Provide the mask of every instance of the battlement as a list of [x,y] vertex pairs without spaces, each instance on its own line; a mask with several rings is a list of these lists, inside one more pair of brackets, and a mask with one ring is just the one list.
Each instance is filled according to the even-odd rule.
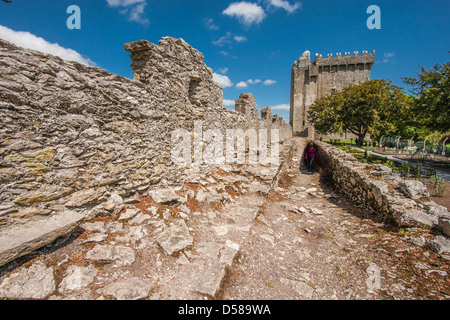
[[309,50],[305,52],[298,61],[294,61],[294,66],[299,67],[305,67],[310,65],[319,66],[333,66],[346,65],[369,64],[373,64],[375,61],[375,50],[373,50],[372,53],[368,53],[368,51],[363,51],[361,55],[358,51],[354,51],[353,55],[349,52],[345,52],[344,55],[341,53],[336,53],[336,57],[331,53],[327,54],[327,57],[323,58],[322,54],[315,53],[315,60],[312,64],[311,62]]

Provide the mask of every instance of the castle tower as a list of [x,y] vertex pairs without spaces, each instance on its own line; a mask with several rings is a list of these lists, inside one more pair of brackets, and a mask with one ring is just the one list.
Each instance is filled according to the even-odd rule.
[[292,67],[291,79],[290,123],[295,134],[309,137],[314,139],[314,129],[308,120],[308,114],[309,108],[315,101],[319,97],[329,94],[334,91],[338,91],[351,84],[359,84],[370,80],[370,72],[375,60],[375,50],[370,55],[366,50],[360,55],[356,50],[352,57],[349,52],[342,56],[339,52],[334,58],[331,53],[325,58],[318,54],[315,55],[315,61],[311,62],[310,51],[305,51],[298,61],[295,61]]

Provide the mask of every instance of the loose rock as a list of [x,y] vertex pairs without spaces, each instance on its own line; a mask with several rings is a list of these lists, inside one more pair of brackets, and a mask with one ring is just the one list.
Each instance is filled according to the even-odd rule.
[[95,247],[86,254],[86,259],[104,263],[114,263],[118,267],[129,265],[133,264],[135,260],[135,255],[134,250],[128,247],[105,245],[98,245]]
[[101,294],[109,296],[112,296],[118,300],[137,300],[147,298],[149,294],[152,285],[150,281],[146,280],[142,280],[138,278],[130,278],[132,279],[118,281],[108,285],[102,289],[96,290]]
[[93,282],[94,278],[97,274],[97,271],[94,266],[91,265],[87,267],[69,266],[66,272],[67,276],[61,282],[59,290],[65,291],[69,291],[78,290],[83,288],[87,286]]
[[36,261],[31,267],[22,269],[12,274],[5,279],[0,286],[0,297],[12,299],[43,299],[50,295],[55,289],[55,282],[53,274],[53,269],[50,267],[46,267],[42,261]]
[[171,255],[175,252],[183,249],[193,244],[193,239],[190,235],[186,224],[184,220],[176,222],[178,223],[173,226],[168,228],[159,235],[156,239],[157,242],[163,249],[168,255]]

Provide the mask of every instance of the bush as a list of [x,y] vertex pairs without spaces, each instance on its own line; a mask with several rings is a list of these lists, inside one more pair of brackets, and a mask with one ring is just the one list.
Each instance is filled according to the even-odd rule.
[[414,165],[413,170],[414,177],[417,179],[420,179],[421,177],[421,164],[420,162],[416,162]]
[[435,194],[435,196],[442,197],[445,195],[446,187],[445,181],[441,178],[440,177],[432,176],[430,180],[431,180],[431,183],[434,188]]
[[410,167],[408,163],[409,162],[406,162],[402,163],[402,164],[400,168],[401,177],[405,177],[405,178],[409,177],[410,171]]
[[395,167],[395,165],[393,161],[388,160],[385,164],[385,165],[394,171]]
[[431,177],[436,176],[436,170],[433,165],[432,161],[427,161],[425,165],[425,169],[427,177]]

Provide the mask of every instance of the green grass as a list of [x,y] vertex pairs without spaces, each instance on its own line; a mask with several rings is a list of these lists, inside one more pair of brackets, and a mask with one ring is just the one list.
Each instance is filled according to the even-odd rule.
[[336,147],[352,155],[361,162],[363,163],[374,164],[382,164],[387,166],[396,171],[400,170],[401,164],[397,162],[389,160],[386,158],[371,154],[366,155],[365,151],[359,150],[346,146],[335,145],[335,147]]

